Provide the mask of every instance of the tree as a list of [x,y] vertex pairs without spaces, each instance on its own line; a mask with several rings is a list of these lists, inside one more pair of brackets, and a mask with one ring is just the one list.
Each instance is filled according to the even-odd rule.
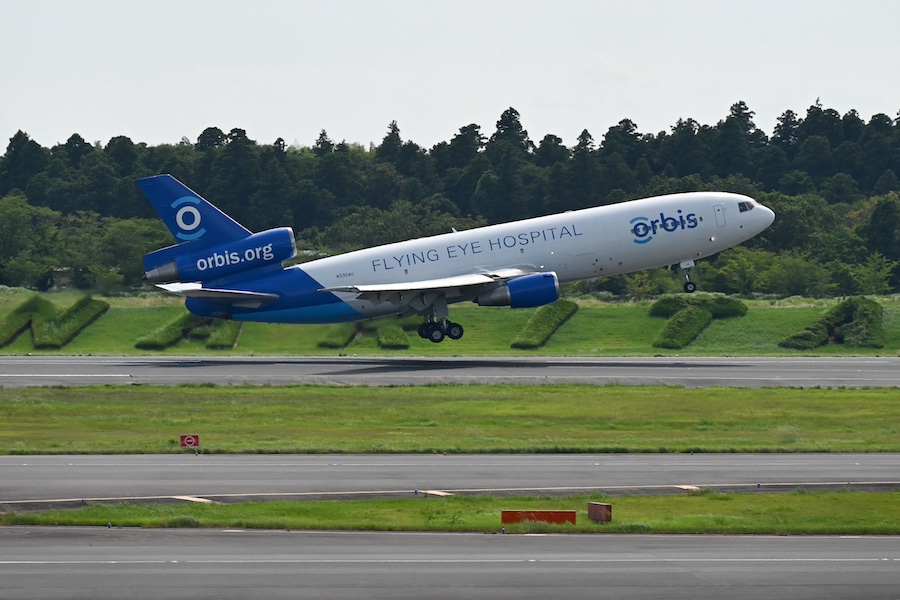
[[226,137],[223,131],[216,127],[208,127],[198,137],[195,147],[196,150],[203,152],[224,147],[226,143]]
[[720,123],[712,154],[717,173],[722,176],[726,176],[738,173],[750,173],[750,151],[745,126],[738,117],[729,116],[726,120]]
[[788,158],[792,158],[796,151],[798,145],[799,135],[799,127],[800,121],[795,113],[791,110],[787,110],[780,116],[776,119],[777,123],[773,132],[772,142],[783,150]]
[[481,133],[479,125],[471,124],[460,128],[458,133],[454,135],[449,145],[448,151],[449,167],[463,169],[470,165],[481,152],[484,148],[486,140],[485,136]]
[[726,292],[748,295],[758,290],[758,281],[761,275],[769,269],[775,257],[770,252],[748,248],[744,246],[738,246],[722,253],[715,263],[718,273],[718,277],[725,288],[716,288]]
[[794,169],[806,172],[815,180],[823,179],[831,173],[832,163],[831,147],[828,139],[823,136],[810,136],[801,143],[800,148],[793,162]]
[[376,148],[375,155],[375,159],[380,162],[386,162],[396,164],[402,144],[402,140],[400,136],[400,131],[395,119],[389,125],[388,132],[382,141],[381,145]]
[[869,256],[865,263],[856,266],[852,271],[852,277],[858,293],[865,295],[877,295],[886,294],[891,291],[890,279],[900,263],[889,260],[876,251]]
[[8,196],[0,199],[0,283],[7,285],[14,285],[46,289],[52,284],[52,274],[54,267],[59,266],[56,240],[58,232],[59,213],[43,207],[30,206],[24,196]]
[[24,191],[29,180],[34,176],[43,171],[49,161],[49,152],[34,141],[24,132],[19,130],[10,140],[5,154],[0,161],[0,195],[15,189]]
[[889,260],[894,261],[900,260],[900,197],[896,194],[891,194],[880,198],[876,200],[870,219],[859,228],[859,234],[866,242],[867,246],[873,253],[877,252]]
[[559,207],[567,210],[599,205],[606,194],[602,193],[601,184],[603,175],[596,152],[593,137],[585,128],[577,138],[577,143],[572,152],[572,159],[569,163],[566,174],[566,188],[565,207]]
[[570,158],[571,154],[569,150],[563,145],[563,141],[559,136],[548,134],[541,140],[535,153],[535,164],[540,167],[545,168],[557,164],[564,163]]
[[708,159],[708,131],[704,130],[694,119],[679,119],[677,123],[672,129],[672,133],[661,141],[658,158],[661,164],[671,164],[679,176],[684,176],[694,174],[705,174],[710,170]]
[[821,265],[804,254],[792,252],[775,258],[771,267],[759,277],[760,283],[759,287],[761,291],[787,296],[823,297],[829,295],[833,290],[828,271]]
[[125,136],[116,136],[111,138],[104,150],[108,158],[115,167],[116,171],[119,176],[130,176],[139,157],[138,151],[131,139]]
[[334,143],[328,136],[326,131],[322,129],[313,147],[313,151],[317,157],[321,158],[330,154],[334,151]]
[[845,173],[838,173],[824,181],[820,187],[820,194],[831,204],[842,203],[849,204],[854,202],[860,197],[859,188],[855,180],[849,175]]

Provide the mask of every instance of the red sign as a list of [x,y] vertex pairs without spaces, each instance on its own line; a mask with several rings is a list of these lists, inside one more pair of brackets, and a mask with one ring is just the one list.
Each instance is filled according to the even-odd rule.
[[199,447],[200,443],[199,435],[194,434],[190,435],[180,435],[180,446],[183,448],[194,448]]

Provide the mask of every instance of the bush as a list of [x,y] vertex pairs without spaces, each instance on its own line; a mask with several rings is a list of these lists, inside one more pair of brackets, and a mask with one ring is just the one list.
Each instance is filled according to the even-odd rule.
[[780,347],[807,350],[828,344],[832,339],[836,343],[842,343],[848,346],[883,348],[884,341],[883,308],[871,298],[853,297],[841,302],[812,324],[779,342]]
[[677,313],[668,321],[658,337],[653,343],[654,347],[673,349],[680,349],[690,344],[708,325],[714,319],[711,310],[694,305],[689,305]]
[[137,349],[152,350],[161,350],[173,345],[179,341],[194,328],[208,323],[209,319],[197,316],[191,313],[187,313],[166,324],[162,327],[155,330],[149,334],[138,339],[135,345]]
[[229,350],[234,348],[237,344],[238,339],[241,332],[243,323],[239,321],[215,319],[211,327],[209,336],[206,342],[206,348],[216,350]]
[[650,311],[650,316],[670,318],[688,306],[697,306],[708,310],[714,318],[721,318],[740,317],[746,315],[748,308],[742,301],[719,294],[680,294],[663,296],[652,305]]
[[106,312],[109,308],[109,304],[104,301],[85,296],[69,308],[52,316],[42,313],[35,315],[31,322],[35,348],[42,349],[57,349],[67,344],[81,331]]
[[16,308],[0,322],[0,347],[10,343],[31,324],[35,349],[57,349],[67,344],[82,330],[108,310],[110,304],[86,296],[64,311],[58,311],[55,305],[35,294]]
[[397,322],[381,326],[378,330],[378,343],[381,348],[388,349],[408,349],[410,345],[409,339],[406,333]]
[[518,336],[512,342],[511,347],[519,349],[533,349],[543,346],[557,330],[561,326],[578,311],[578,304],[569,300],[561,299],[551,304],[541,307],[534,313]]
[[53,304],[37,295],[33,295],[7,315],[0,323],[0,347],[11,344],[29,325],[35,315],[42,315],[49,319],[55,314],[57,309]]

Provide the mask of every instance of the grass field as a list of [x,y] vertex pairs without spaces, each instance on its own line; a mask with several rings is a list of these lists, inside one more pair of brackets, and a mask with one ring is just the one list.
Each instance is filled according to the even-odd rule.
[[[105,387],[0,389],[0,454],[179,452],[178,435],[200,433],[204,452],[316,453],[323,452],[847,452],[900,451],[900,419],[896,389],[827,390],[585,386],[432,386],[409,388],[139,386]],[[578,526],[561,528],[537,524],[510,527],[509,532],[563,531],[594,532],[827,534],[900,534],[900,493],[797,493],[782,495],[701,494],[681,496],[615,498],[613,524],[598,525],[586,520],[586,498],[461,498],[323,502],[280,502],[233,505],[141,505],[89,506],[79,510],[0,515],[0,524],[71,524],[166,527],[230,527],[474,531],[497,532],[502,509],[571,509],[579,511]],[[152,294],[108,299],[111,309],[60,351],[35,351],[29,331],[1,350],[2,354],[151,355],[388,355],[449,356],[470,355],[626,356],[667,355],[721,356],[900,355],[900,297],[883,298],[887,346],[879,350],[827,346],[812,353],[780,348],[777,342],[821,316],[837,301],[750,301],[746,317],[714,321],[691,346],[674,352],[651,347],[666,320],[648,317],[650,302],[601,302],[580,298],[578,312],[539,350],[515,350],[509,346],[535,311],[453,305],[450,316],[468,330],[463,340],[434,344],[411,334],[409,350],[386,351],[377,345],[377,321],[343,350],[319,348],[330,326],[244,324],[236,349],[210,352],[202,341],[183,341],[163,351],[137,351],[136,339],[185,313],[180,298]],[[25,290],[0,289],[0,318],[30,296]],[[62,309],[73,304],[81,294],[65,293],[46,296]]]
[[[813,301],[798,299],[775,301],[746,301],[750,309],[746,317],[715,320],[694,343],[678,351],[661,350],[651,345],[667,321],[647,316],[652,301],[630,302],[600,302],[589,299],[578,299],[580,309],[550,339],[546,345],[536,350],[517,350],[510,346],[536,309],[511,309],[504,307],[479,307],[466,303],[451,306],[451,318],[465,326],[467,335],[461,340],[435,344],[411,334],[409,350],[386,350],[378,346],[376,328],[387,320],[376,320],[367,326],[367,332],[342,349],[322,349],[317,343],[326,337],[330,325],[286,325],[245,323],[235,350],[212,351],[217,354],[254,355],[322,355],[353,354],[362,356],[395,354],[425,356],[499,356],[535,354],[555,356],[726,355],[758,356],[861,355],[900,356],[900,297],[880,298],[885,313],[886,345],[883,349],[848,348],[834,345],[807,352],[780,348],[777,343],[788,334],[808,325],[835,304],[834,300]],[[29,331],[21,335],[11,344],[0,349],[3,354],[41,353],[87,355],[131,355],[142,354],[193,355],[210,353],[204,342],[185,340],[163,351],[144,351],[134,348],[135,340],[185,313],[182,301],[179,297],[151,293],[141,296],[103,298],[111,304],[110,310],[60,351],[35,351]],[[0,318],[29,297],[30,291],[0,288]],[[77,300],[79,293],[67,292],[45,296],[60,307],[67,307]]]
[[361,387],[289,386],[284,387],[130,386],[0,389],[0,454],[93,453],[177,453],[179,434],[200,433],[204,451],[228,453],[425,452],[479,453],[514,452],[848,452],[900,451],[900,416],[897,389],[782,389],[645,387],[569,385],[527,386],[436,386],[414,387]]
[[[506,526],[508,533],[558,532],[609,533],[672,533],[765,534],[900,535],[900,492],[872,493],[843,492],[833,493],[807,493],[802,490],[786,494],[725,494],[710,492],[680,496],[649,496],[606,498],[601,495],[555,498],[522,496],[501,498],[486,496],[376,500],[359,500],[249,503],[225,505],[204,504],[96,505],[70,510],[57,510],[38,513],[0,514],[0,525],[65,525],[133,527],[199,527],[307,530],[452,531],[499,533],[501,510],[577,510],[577,525],[555,526],[535,522]],[[613,504],[612,523],[598,524],[587,519],[587,501],[600,501]]]

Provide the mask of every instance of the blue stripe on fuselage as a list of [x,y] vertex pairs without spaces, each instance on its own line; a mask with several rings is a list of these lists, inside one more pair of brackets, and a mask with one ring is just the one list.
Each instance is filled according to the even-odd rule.
[[218,287],[226,289],[245,290],[264,293],[274,293],[280,296],[279,300],[265,305],[259,308],[246,308],[191,298],[187,299],[186,306],[191,312],[203,316],[212,316],[217,313],[229,312],[234,320],[245,321],[310,324],[360,320],[365,317],[331,293],[317,291],[324,287],[299,267],[293,267],[250,278],[236,278],[225,285],[207,284],[212,288]]

